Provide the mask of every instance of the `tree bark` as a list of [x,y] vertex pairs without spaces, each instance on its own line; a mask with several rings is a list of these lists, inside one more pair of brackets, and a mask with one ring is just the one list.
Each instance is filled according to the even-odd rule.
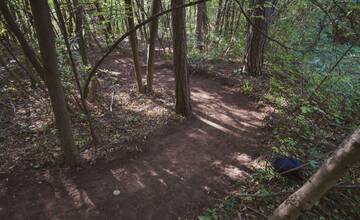
[[206,2],[202,2],[197,5],[197,9],[196,28],[197,43],[197,47],[201,52],[204,48],[204,35],[206,34],[207,30],[207,19],[208,21],[207,15],[207,11]]
[[[150,35],[148,52],[147,57],[147,89],[150,93],[151,92],[153,88],[153,75],[155,55],[155,40],[157,36],[158,28],[158,18],[155,18],[150,24]],[[161,0],[153,0],[152,7],[151,11],[152,9],[151,15],[153,16],[159,12],[161,3]]]
[[216,14],[215,27],[215,31],[217,34],[220,28],[220,26],[222,15],[223,0],[219,0],[218,2],[218,6]]
[[268,0],[252,0],[253,9],[254,9],[251,20],[256,27],[254,27],[250,23],[248,27],[247,39],[246,52],[244,57],[245,71],[250,74],[254,76],[260,75],[263,69],[263,65],[265,49],[267,39],[258,29],[262,30],[263,33],[267,33],[268,31],[271,10],[269,7],[265,7],[265,5]]
[[349,167],[360,160],[360,127],[355,132],[342,143],[339,148],[311,178],[297,191],[294,193],[277,208],[270,219],[273,220],[292,220],[298,218],[302,212],[310,209],[330,188],[334,186],[339,179],[344,176]]
[[[66,16],[68,31],[67,29],[68,33],[74,33],[74,25],[73,21],[75,20],[73,14],[73,6],[71,0],[66,0],[65,5],[66,3],[66,9],[68,10],[63,9],[64,13],[63,14],[65,18]],[[69,14],[68,15],[68,16],[65,15]],[[67,10],[67,14],[66,12]]]
[[[189,77],[187,70],[187,64],[186,60],[187,52],[186,38],[185,19],[185,8],[180,8],[182,9],[177,9],[172,12],[172,17],[173,39],[173,55],[175,72],[176,90],[176,113],[185,116],[190,116],[192,111],[191,106],[190,94]],[[172,7],[182,6],[185,2],[184,0],[171,0]]]
[[89,64],[88,57],[86,41],[83,32],[84,10],[82,5],[80,4],[78,0],[73,0],[73,3],[75,11],[75,31],[77,42],[79,47],[79,51],[82,61],[84,65],[88,65]]
[[66,107],[65,95],[63,89],[58,73],[58,67],[54,33],[52,27],[49,5],[47,0],[30,0],[31,7],[34,17],[34,21],[38,35],[38,41],[44,69],[45,77],[45,83],[48,89],[55,118],[56,125],[64,155],[65,163],[70,166],[76,166],[79,162],[79,153],[77,148],[74,143],[73,135],[70,117]]
[[[145,20],[146,18],[145,14],[145,10],[142,10],[144,6],[144,0],[135,0],[136,4],[137,8],[136,6],[135,14],[138,21]],[[144,38],[147,44],[148,35],[146,26],[143,26],[140,30],[141,36],[143,40]]]
[[[138,54],[137,37],[136,32],[134,32],[129,35],[132,51],[133,55],[133,59],[135,72],[138,88],[139,92],[142,93],[143,91],[143,87],[141,71],[139,61]],[[126,14],[128,26],[128,30],[130,30],[134,28],[134,21],[132,4],[131,0],[125,0],[126,10]]]

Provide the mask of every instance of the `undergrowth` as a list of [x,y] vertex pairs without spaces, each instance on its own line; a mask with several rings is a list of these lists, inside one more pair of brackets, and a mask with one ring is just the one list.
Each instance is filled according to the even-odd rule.
[[[323,52],[311,52],[307,54],[275,53],[268,53],[267,74],[268,89],[264,91],[259,100],[272,106],[273,110],[266,119],[267,135],[264,150],[256,161],[260,166],[253,167],[253,173],[247,180],[240,183],[238,191],[231,197],[232,205],[229,210],[228,197],[223,203],[212,209],[208,209],[198,220],[234,219],[237,215],[239,219],[253,219],[264,218],[270,215],[283,200],[302,185],[323,163],[348,135],[359,125],[360,113],[360,65],[352,65],[360,55],[360,47],[354,47],[337,66],[333,68],[337,60],[349,45],[328,46],[324,43],[319,45],[317,51]],[[313,209],[304,214],[303,219],[356,219],[360,214],[360,196],[356,189],[343,189],[339,187],[330,191]],[[284,155],[298,158],[306,165],[303,169],[304,180],[296,181],[280,176],[272,168],[269,162],[278,155]],[[338,184],[360,184],[359,169],[357,164]],[[252,95],[255,84],[249,84],[248,80],[243,80],[240,90],[243,94]]]

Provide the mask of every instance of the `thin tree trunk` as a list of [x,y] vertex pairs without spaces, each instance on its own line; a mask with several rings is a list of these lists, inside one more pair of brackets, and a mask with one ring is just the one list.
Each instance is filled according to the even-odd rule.
[[103,30],[105,36],[106,42],[108,45],[110,42],[110,38],[112,35],[112,29],[110,21],[107,21],[104,15],[103,14],[102,6],[100,2],[98,1],[97,1],[94,3],[98,13],[99,13],[98,17],[100,21],[102,26],[105,25],[105,28]]
[[224,20],[223,29],[224,27],[223,31],[225,32],[223,32],[225,36],[228,34],[229,22],[230,24],[229,20],[231,15],[230,14],[232,9],[231,4],[232,6],[233,1],[228,1],[228,2],[224,15]]
[[206,42],[206,35],[208,34],[209,28],[209,19],[208,15],[207,6],[206,2],[204,2],[204,8],[203,19],[202,17],[203,21],[203,30],[205,37],[205,44]]
[[222,11],[220,23],[219,28],[219,36],[221,36],[224,31],[224,25],[227,11],[228,5],[230,1],[229,0],[225,0],[224,5]]
[[[157,35],[158,29],[158,17],[151,22],[150,27],[150,35],[148,52],[147,57],[147,89],[150,93],[153,89],[153,75],[155,55],[155,40]],[[153,16],[159,12],[161,3],[161,0],[153,0],[152,6],[152,10],[151,15]]]
[[[182,9],[177,9],[172,12],[173,39],[173,54],[175,72],[176,90],[176,113],[185,116],[190,116],[192,111],[191,106],[190,94],[189,77],[187,70],[187,64],[186,60],[187,52],[186,38],[185,19],[185,9],[181,8]],[[172,7],[182,6],[185,2],[184,0],[171,0]]]
[[[141,94],[143,91],[143,86],[141,72],[138,55],[138,49],[136,32],[134,32],[129,35],[132,50],[135,73],[136,78],[138,87],[138,90]],[[135,25],[134,26],[133,10],[131,0],[125,0],[126,10],[126,14],[128,26],[128,30],[129,30],[133,29]]]
[[207,16],[206,3],[204,2],[197,5],[196,25],[197,46],[198,50],[202,51],[204,48],[204,36],[207,30]]
[[[144,1],[142,0],[136,0],[136,5],[138,10],[136,11],[139,11],[135,14],[137,14],[138,22],[144,21],[146,18],[146,12],[143,6],[144,6]],[[145,40],[145,42],[147,42],[148,36],[147,30],[147,26],[143,26],[141,29],[143,34],[142,34]],[[140,19],[141,17],[141,21]]]
[[[28,70],[19,60],[14,53],[14,51],[12,47],[11,46],[10,42],[4,39],[0,39],[0,42],[9,54],[15,61],[22,70],[26,73],[30,80],[32,86],[37,87],[35,86],[39,86],[42,90],[43,88],[43,87],[40,80],[32,71],[32,69]],[[45,89],[44,91],[46,91]]]
[[[66,8],[67,9],[68,17],[66,17],[68,29],[68,33],[73,33],[74,29],[74,25],[73,20],[74,22],[73,10],[73,6],[71,2],[71,0],[66,0],[66,3],[65,3],[67,7]],[[66,14],[64,13],[62,14],[66,16]],[[66,12],[65,8],[64,10]]]
[[223,0],[219,0],[218,2],[218,6],[216,15],[215,28],[215,32],[217,33],[219,31],[221,19],[222,18],[222,14]]
[[20,45],[27,59],[29,60],[33,67],[38,73],[43,80],[44,78],[44,72],[43,68],[38,60],[34,51],[29,45],[26,40],[25,37],[19,28],[11,14],[7,5],[8,0],[0,0],[0,10],[6,22],[8,30],[12,33],[13,33]]
[[40,47],[40,51],[44,67],[45,77],[45,82],[49,92],[58,132],[61,144],[64,154],[65,163],[70,166],[76,166],[79,162],[79,153],[77,148],[74,143],[73,135],[70,117],[66,107],[65,96],[61,82],[58,73],[58,67],[56,50],[55,45],[54,33],[52,27],[49,5],[47,0],[30,0],[31,7],[33,14],[36,27],[38,34],[38,42]]
[[233,34],[234,29],[232,28],[234,28],[235,12],[236,3],[234,2],[232,2],[231,11],[231,15],[228,17],[230,17],[229,28],[228,28],[231,39]]
[[87,47],[85,39],[83,32],[84,11],[83,7],[79,2],[78,0],[73,0],[73,3],[75,11],[75,29],[77,42],[79,47],[79,51],[82,61],[84,65],[88,65],[89,64],[87,51]]
[[26,21],[28,27],[31,27],[32,26],[31,19],[29,19],[31,16],[30,10],[31,11],[29,2],[25,0],[21,1],[23,2],[23,11],[24,15],[23,17],[23,21]]
[[347,172],[348,168],[360,160],[360,127],[353,134],[342,143],[340,147],[325,163],[299,190],[294,193],[277,208],[270,219],[273,220],[293,220],[300,216],[301,213],[312,208],[317,201],[330,189],[334,186],[339,179]]
[[87,118],[88,123],[91,136],[92,136],[93,143],[96,147],[99,141],[94,127],[92,121],[91,113],[90,112],[86,101],[83,96],[82,89],[81,87],[79,74],[76,65],[73,54],[72,55],[71,46],[68,37],[68,35],[64,19],[60,9],[60,6],[57,0],[54,0],[55,11],[58,17],[59,23],[59,25],[67,50],[71,64],[72,69],[74,74],[75,82],[80,96],[82,109]]
[[262,73],[264,57],[266,43],[267,39],[260,31],[267,34],[270,21],[271,12],[271,8],[266,7],[267,0],[253,0],[252,5],[253,3],[254,12],[252,18],[252,23],[257,27],[253,27],[250,23],[248,27],[247,39],[246,52],[244,57],[245,71],[250,74],[256,76]]

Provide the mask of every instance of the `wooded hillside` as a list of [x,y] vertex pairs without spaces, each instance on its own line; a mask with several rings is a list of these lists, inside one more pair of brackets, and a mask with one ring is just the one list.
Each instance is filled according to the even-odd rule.
[[360,215],[359,131],[360,111],[360,1],[354,0],[152,0],[0,0],[0,219],[192,219],[207,220],[230,219],[358,219]]

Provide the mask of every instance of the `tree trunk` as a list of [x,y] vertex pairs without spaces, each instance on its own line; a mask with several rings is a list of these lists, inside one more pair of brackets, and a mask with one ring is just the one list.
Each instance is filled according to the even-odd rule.
[[[186,56],[187,56],[186,34],[185,23],[185,9],[181,8],[173,11],[172,14],[173,38],[173,55],[175,72],[176,90],[176,113],[185,116],[191,115],[191,107],[189,79],[187,68]],[[171,0],[171,4],[173,8],[182,5],[186,2],[183,0]]]
[[105,36],[106,42],[109,46],[110,40],[111,35],[112,37],[112,31],[111,22],[107,20],[103,14],[102,6],[100,2],[98,1],[97,1],[94,3],[98,13],[99,13],[98,17],[100,21],[102,26],[105,25],[105,28],[103,30]]
[[[25,67],[17,57],[14,52],[15,51],[12,47],[10,41],[7,39],[0,39],[0,43],[5,49],[8,53],[15,61],[20,68],[24,71],[29,78],[31,85],[35,87],[38,85],[41,88],[43,88],[41,81],[36,74],[33,73],[33,69],[31,67],[28,69]],[[46,91],[45,89],[44,91]],[[26,60],[26,57],[25,58]]]
[[79,1],[77,0],[73,0],[73,3],[75,11],[75,31],[77,42],[79,47],[79,51],[82,61],[84,65],[88,65],[89,63],[88,59],[87,48],[85,38],[83,33],[83,29],[84,11],[83,7]]
[[227,13],[228,13],[228,9],[230,0],[225,0],[224,5],[222,9],[221,17],[219,25],[218,35],[220,36],[222,35],[224,31],[224,27]]
[[222,19],[222,14],[223,0],[219,0],[218,2],[218,6],[216,14],[215,27],[215,32],[218,33],[220,27],[221,17]]
[[[153,88],[153,74],[155,55],[155,40],[157,35],[158,29],[158,18],[155,18],[150,24],[150,35],[148,52],[147,57],[147,89],[150,93],[151,92]],[[152,10],[151,14],[152,16],[158,13],[160,9],[161,0],[153,0],[152,6]]]
[[[135,72],[138,88],[139,92],[141,93],[143,92],[143,88],[141,72],[139,61],[138,54],[137,37],[136,32],[134,32],[129,36],[132,50],[133,55],[133,59]],[[128,30],[129,30],[133,29],[135,25],[134,26],[133,10],[131,0],[125,0],[126,10],[126,14],[128,26]]]
[[[136,0],[136,6],[137,6],[135,11],[136,17],[139,23],[142,19],[142,21],[146,19],[145,10],[142,10],[144,6],[144,1],[142,0]],[[140,32],[141,32],[142,39],[145,39],[146,44],[147,43],[148,35],[146,26],[142,26],[142,28],[140,28]]]
[[7,1],[5,0],[0,0],[0,10],[7,25],[7,29],[12,33],[14,34],[22,49],[27,59],[29,60],[33,67],[38,73],[43,80],[44,78],[44,72],[43,68],[38,60],[34,51],[29,45],[26,40],[25,37],[19,28],[11,14],[7,5]]
[[208,21],[207,15],[207,11],[206,2],[202,2],[202,3],[197,4],[197,9],[196,28],[197,43],[197,47],[201,52],[204,48],[204,35],[206,34],[207,30],[207,19]]
[[270,219],[273,220],[282,220],[287,219],[292,220],[298,218],[302,212],[310,209],[330,188],[334,186],[339,179],[344,176],[349,167],[360,160],[360,127],[353,134],[342,143],[340,147],[310,179],[297,191],[294,193],[277,208]]
[[[66,0],[66,3],[65,3],[67,7],[63,9],[65,13],[62,14],[65,16],[66,16],[68,31],[67,29],[68,33],[73,33],[74,25],[73,20],[74,22],[73,10],[73,6],[71,2],[71,0]],[[68,16],[65,15],[69,14],[68,15]],[[66,12],[67,10],[67,14]]]
[[87,118],[88,123],[89,127],[90,133],[92,137],[94,145],[97,146],[98,142],[99,142],[94,126],[93,126],[91,114],[88,108],[87,102],[86,101],[83,96],[80,80],[79,74],[74,57],[71,50],[71,45],[68,38],[68,35],[66,27],[64,18],[61,11],[59,2],[56,0],[52,1],[54,2],[55,11],[57,15],[59,23],[59,27],[63,37],[65,44],[69,57],[71,65],[74,75],[75,82],[80,96],[81,101],[82,109]]
[[62,85],[58,73],[57,58],[54,34],[52,27],[49,5],[47,0],[30,0],[31,7],[34,17],[35,26],[38,33],[38,40],[45,73],[45,82],[48,89],[55,118],[57,128],[62,148],[64,152],[65,163],[70,166],[76,166],[79,162],[79,153],[74,143],[70,117],[66,107],[65,97]]
[[[267,0],[252,0],[252,7],[254,10],[251,19],[253,25],[249,24],[248,28],[247,39],[247,43],[245,55],[244,57],[245,71],[250,74],[256,76],[261,74],[263,67],[264,56],[266,41],[266,37],[260,32],[267,33],[268,29],[271,11],[270,7],[265,7]],[[255,25],[256,27],[252,26]]]

